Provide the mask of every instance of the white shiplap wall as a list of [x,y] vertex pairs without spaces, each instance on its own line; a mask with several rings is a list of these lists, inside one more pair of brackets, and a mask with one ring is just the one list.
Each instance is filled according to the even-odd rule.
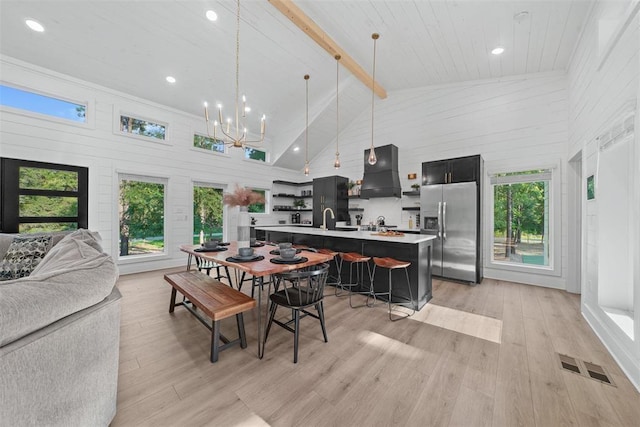
[[[591,12],[569,68],[569,155],[582,154],[583,186],[588,176],[597,176],[598,152],[596,137],[618,121],[625,112],[636,110],[636,123],[634,160],[635,164],[630,203],[635,209],[629,212],[631,224],[636,225],[629,236],[614,236],[598,228],[598,211],[620,208],[618,206],[598,204],[598,188],[594,200],[583,203],[582,222],[583,226],[582,237],[583,242],[582,307],[584,315],[594,330],[635,385],[640,391],[640,258],[640,230],[637,219],[640,212],[640,182],[638,172],[640,168],[640,150],[638,146],[638,120],[637,104],[640,75],[640,18],[632,13],[637,11],[638,0],[624,2],[597,2]],[[599,239],[627,239],[635,261],[631,267],[635,275],[633,284],[635,315],[635,341],[624,335],[598,305],[598,289],[608,283],[599,283],[598,267],[599,257]],[[603,39],[602,27],[616,22],[620,23],[630,19],[629,25],[624,29],[618,42],[612,46]]]
[[[422,162],[468,155],[480,154],[485,158],[485,171],[567,164],[567,135],[568,127],[567,82],[565,74],[543,73],[509,78],[477,81],[389,93],[388,99],[375,103],[375,145],[396,144],[399,148],[399,172],[403,190],[410,190],[410,185],[421,181],[407,181],[407,173],[416,172],[420,178]],[[314,176],[338,174],[355,180],[361,178],[364,168],[363,152],[371,142],[370,106],[340,135],[342,167],[338,172],[332,168],[334,149],[331,145],[311,163]],[[559,288],[565,287],[567,249],[566,218],[563,207],[566,203],[565,171],[561,165],[560,175],[562,180],[562,217],[557,236],[561,243],[558,247],[562,255],[560,276],[508,272],[485,268],[485,277],[489,277]],[[365,221],[374,220],[379,215],[385,215],[387,223],[408,227],[409,213],[401,211],[401,206],[412,206],[416,201],[406,197],[402,199],[385,198],[359,202],[364,209]]]
[[[127,273],[162,268],[183,264],[186,258],[178,249],[179,244],[190,241],[192,222],[192,181],[199,181],[232,186],[236,183],[270,189],[272,180],[302,181],[300,174],[254,161],[244,160],[242,150],[233,149],[228,155],[219,155],[192,148],[193,132],[205,132],[203,119],[43,69],[6,57],[0,57],[0,74],[4,83],[60,98],[89,103],[86,126],[41,118],[7,109],[0,109],[0,156],[5,157],[84,166],[89,167],[89,227],[102,235],[104,250],[117,258],[118,247],[117,189],[119,172],[162,177],[168,179],[165,244],[168,249],[166,258],[131,258],[120,262],[121,273]],[[117,131],[117,120],[121,111],[168,123],[167,141],[162,143],[124,136]],[[270,224],[286,218],[285,214],[256,215],[259,224]],[[229,215],[225,231],[229,239],[235,236],[235,215]]]

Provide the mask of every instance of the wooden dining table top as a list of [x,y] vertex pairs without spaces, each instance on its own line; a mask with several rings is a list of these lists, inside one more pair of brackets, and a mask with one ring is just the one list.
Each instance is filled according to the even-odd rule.
[[227,261],[227,258],[232,257],[238,254],[238,246],[237,242],[233,241],[226,246],[227,250],[214,252],[194,251],[202,246],[198,245],[180,245],[180,250],[195,256],[246,272],[254,276],[259,277],[290,271],[331,261],[333,257],[330,255],[303,250],[295,256],[300,257],[306,257],[307,261],[294,264],[279,264],[269,261],[279,255],[270,254],[270,252],[279,248],[265,243],[263,246],[253,248],[255,254],[265,256],[262,260],[246,262]]

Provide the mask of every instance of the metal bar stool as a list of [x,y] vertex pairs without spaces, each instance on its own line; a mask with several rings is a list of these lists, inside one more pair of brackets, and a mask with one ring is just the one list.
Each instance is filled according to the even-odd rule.
[[319,253],[324,254],[332,256],[334,262],[336,267],[337,272],[337,276],[328,276],[333,281],[327,281],[327,284],[335,287],[335,296],[341,296],[341,294],[338,294],[338,290],[339,286],[342,290],[341,272],[342,262],[338,262],[337,258],[341,253],[327,248],[321,248],[316,250]]
[[[345,286],[349,291],[349,303],[351,308],[362,307],[360,306],[353,306],[352,301],[352,294],[356,293],[371,296],[373,289],[373,277],[369,262],[372,258],[356,252],[347,252],[345,253],[340,253],[341,263],[340,272],[342,269],[342,262],[349,262],[349,283],[340,283],[340,288],[344,290]],[[364,281],[364,265],[366,264],[370,282],[368,290],[353,291],[352,288],[355,287],[365,288]],[[356,267],[356,282],[352,282],[353,278],[352,276],[354,263]],[[368,306],[368,296],[365,305]]]
[[[375,303],[376,296],[382,295],[386,295],[388,299],[388,312],[390,321],[395,321],[404,318],[409,317],[415,313],[415,308],[413,308],[413,300],[411,287],[407,268],[412,264],[407,261],[402,261],[387,257],[381,258],[377,257],[373,257],[374,266],[373,269],[373,277],[375,277],[375,272],[377,267],[388,269],[389,273],[388,278],[388,292],[375,292],[372,284],[371,295],[373,298]],[[392,318],[392,270],[403,268],[406,276],[410,299],[411,308],[412,310],[411,314],[405,313],[405,317]]]

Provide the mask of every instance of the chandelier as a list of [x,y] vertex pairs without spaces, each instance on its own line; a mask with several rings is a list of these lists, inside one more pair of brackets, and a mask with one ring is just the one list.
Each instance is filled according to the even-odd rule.
[[306,74],[304,77],[306,89],[306,114],[305,137],[305,164],[303,172],[305,176],[308,176],[310,172],[310,167],[308,159],[308,116],[309,116],[308,111],[308,103],[309,105],[308,98],[309,98],[308,91],[308,83],[310,76]]
[[[235,85],[235,123],[229,117],[223,127],[222,105],[218,103],[218,120],[214,120],[213,125],[213,134],[210,133],[210,124],[208,108],[208,103],[204,102],[204,109],[207,132],[208,136],[227,145],[234,147],[241,148],[255,144],[259,144],[264,141],[266,120],[265,114],[262,116],[260,122],[260,138],[255,140],[249,140],[247,137],[248,130],[241,121],[241,118],[245,118],[248,110],[246,103],[246,97],[242,95],[242,104],[240,104],[239,87],[239,61],[240,39],[240,0],[237,0],[236,29],[236,62]],[[219,125],[221,134],[218,138],[217,129]]]
[[342,56],[338,54],[333,57],[336,59],[336,148],[334,166],[335,169],[339,169],[341,165],[339,155],[339,94],[339,62]]

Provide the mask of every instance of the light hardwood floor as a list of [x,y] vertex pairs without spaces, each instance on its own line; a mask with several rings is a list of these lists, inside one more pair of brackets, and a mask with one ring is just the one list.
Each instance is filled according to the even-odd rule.
[[[557,290],[486,279],[481,285],[473,287],[434,279],[433,300],[408,320],[389,322],[385,307],[351,309],[346,298],[336,298],[328,286],[325,306],[329,343],[324,343],[317,319],[302,319],[299,364],[293,365],[293,335],[275,325],[268,340],[264,360],[257,359],[256,311],[244,314],[249,347],[243,350],[236,346],[221,353],[219,363],[209,363],[210,332],[180,306],[173,315],[168,314],[170,287],[163,279],[165,272],[177,269],[123,276],[117,284],[123,295],[117,415],[111,426],[292,425],[384,426],[389,425],[430,426],[637,426],[640,421],[640,397],[579,313],[580,297]],[[615,382],[615,387],[560,369],[556,353],[562,353],[604,366]],[[222,331],[234,330],[234,320],[227,318]]]

